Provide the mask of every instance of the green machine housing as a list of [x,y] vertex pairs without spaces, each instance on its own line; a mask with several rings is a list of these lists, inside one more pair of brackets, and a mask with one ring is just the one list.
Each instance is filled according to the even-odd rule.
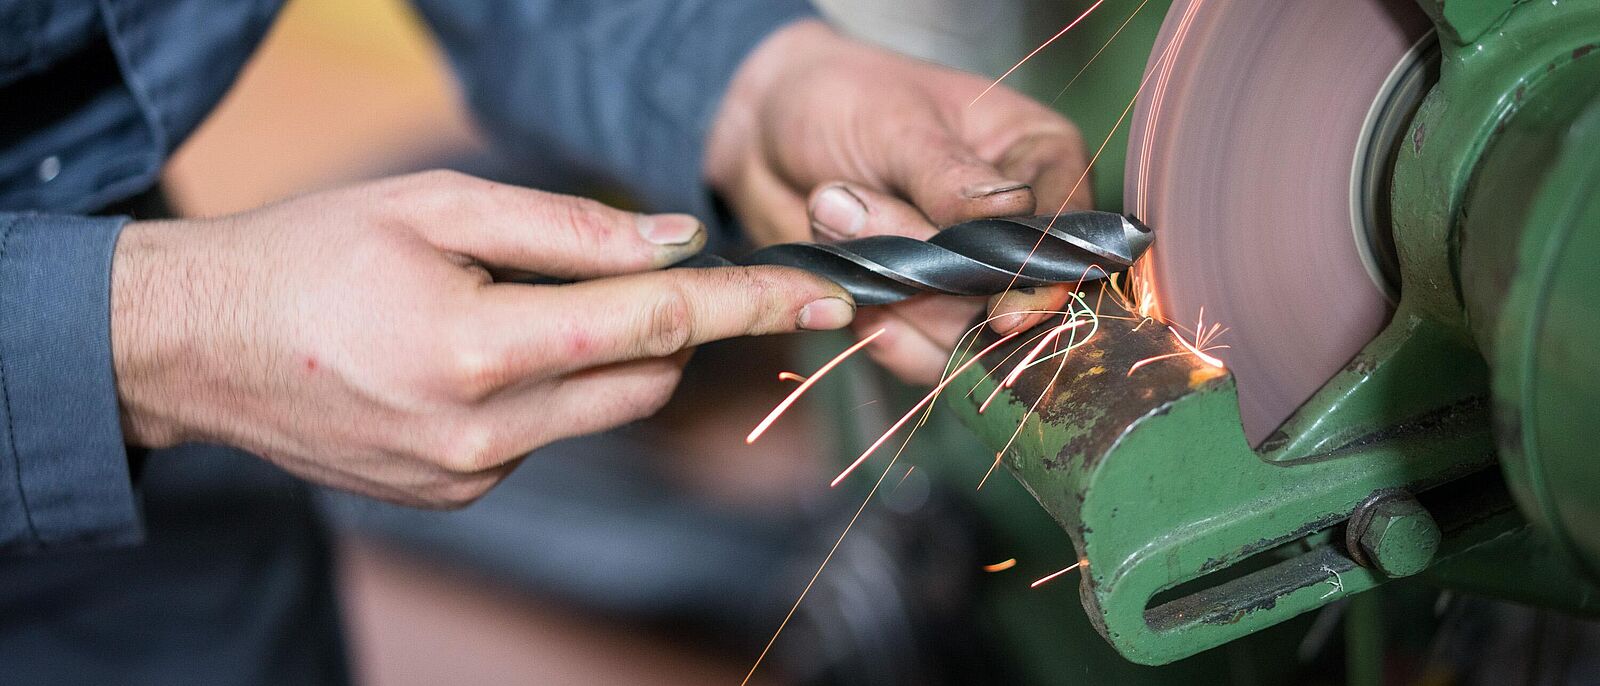
[[[1108,319],[1063,376],[1028,372],[982,415],[972,401],[995,388],[986,369],[970,371],[979,391],[951,403],[965,422],[1002,455],[1003,463],[1070,536],[1083,567],[1079,597],[1093,625],[1122,656],[1141,664],[1165,664],[1247,635],[1401,577],[1581,613],[1600,611],[1600,220],[1600,1],[1419,0],[1438,28],[1440,75],[1401,137],[1392,179],[1393,239],[1400,266],[1401,298],[1391,323],[1258,449],[1245,441],[1232,375],[1198,362],[1150,366],[1132,378],[1111,372],[1153,355],[1182,351],[1162,327]],[[1101,206],[1118,205],[1121,160],[1111,160],[1096,181]],[[1103,111],[1070,112],[1091,138],[1112,128]],[[1154,25],[1142,21],[1147,56]],[[1143,56],[1131,53],[1122,61],[1143,68]]]

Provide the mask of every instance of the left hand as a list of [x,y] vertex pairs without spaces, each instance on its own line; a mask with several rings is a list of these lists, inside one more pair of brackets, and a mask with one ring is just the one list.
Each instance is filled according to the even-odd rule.
[[[1084,176],[1084,144],[1075,126],[1064,117],[1002,85],[977,98],[991,83],[976,76],[908,58],[843,37],[819,21],[803,21],[782,29],[765,40],[740,67],[714,123],[707,149],[706,174],[760,244],[810,240],[834,240],[888,234],[927,239],[941,227],[977,218],[1023,215],[1089,207],[1090,192]],[[937,383],[953,347],[983,304],[974,299],[924,296],[893,306],[862,311],[855,320],[858,332],[889,329],[871,349],[875,359],[909,382]],[[1058,310],[1070,289],[1057,286],[996,296],[985,310],[999,316],[991,325],[1001,333],[1033,326],[1047,315],[1020,314],[1027,310]]]

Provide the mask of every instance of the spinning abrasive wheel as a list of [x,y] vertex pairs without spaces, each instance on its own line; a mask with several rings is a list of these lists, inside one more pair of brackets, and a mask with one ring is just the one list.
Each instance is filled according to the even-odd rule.
[[[1125,151],[1124,211],[1153,227],[1156,242],[1139,271],[1153,283],[1161,315],[1191,327],[1200,313],[1231,328],[1221,370],[1189,354],[1168,328],[1107,319],[1063,384],[1048,370],[1030,370],[986,412],[957,399],[957,411],[996,450],[1009,444],[1003,461],[1071,537],[1083,567],[1081,601],[1097,629],[1123,656],[1146,665],[1171,662],[1398,578],[1417,575],[1436,583],[1579,612],[1599,611],[1600,527],[1600,345],[1600,50],[1600,2],[1485,0],[1176,0],[1146,53],[1126,151],[1112,148],[1108,164]],[[1125,375],[1138,360],[1172,356]],[[973,371],[1004,379],[1002,368]]]

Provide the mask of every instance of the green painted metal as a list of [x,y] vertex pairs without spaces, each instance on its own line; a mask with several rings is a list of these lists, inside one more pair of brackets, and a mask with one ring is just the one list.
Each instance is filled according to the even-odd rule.
[[1470,326],[1493,364],[1496,425],[1506,476],[1521,507],[1558,548],[1600,580],[1600,500],[1595,491],[1600,475],[1593,438],[1600,419],[1600,360],[1594,353],[1600,332],[1600,310],[1594,302],[1600,291],[1600,162],[1595,155],[1600,146],[1600,54],[1579,57],[1526,90],[1516,114],[1502,125],[1474,180],[1461,224],[1461,270]]
[[1447,42],[1464,45],[1478,40],[1494,26],[1502,21],[1520,0],[1419,0],[1419,4],[1430,16]]
[[[1463,324],[1461,294],[1455,268],[1459,236],[1456,230],[1471,179],[1485,148],[1502,122],[1519,106],[1519,96],[1594,47],[1600,39],[1600,2],[1519,3],[1477,38],[1476,42],[1441,41],[1441,79],[1421,105],[1397,154],[1392,201],[1396,248],[1405,281],[1405,294],[1423,315],[1443,324],[1459,327]],[[1509,0],[1442,0],[1446,8],[1468,16],[1468,5],[1483,5],[1482,16],[1506,5]],[[1423,0],[1425,10],[1440,3]]]
[[[1532,203],[1548,226],[1515,234],[1517,250],[1498,254],[1531,256],[1495,286],[1494,273],[1460,263],[1478,234],[1461,228],[1471,201],[1497,208],[1498,198],[1468,190],[1486,164],[1504,164],[1484,154],[1532,94],[1574,97],[1542,86],[1584,77],[1575,67],[1600,39],[1600,3],[1520,3],[1509,0],[1422,0],[1443,34],[1441,81],[1423,103],[1398,151],[1393,202],[1403,293],[1392,323],[1257,450],[1244,442],[1233,378],[1188,355],[1163,327],[1110,319],[1058,379],[1047,369],[1026,374],[981,416],[974,403],[958,399],[951,406],[988,445],[1071,539],[1083,565],[1079,597],[1096,629],[1125,657],[1141,664],[1163,664],[1218,646],[1399,577],[1413,575],[1519,599],[1600,613],[1600,590],[1562,563],[1560,549],[1587,556],[1597,541],[1573,531],[1578,521],[1600,533],[1600,508],[1569,491],[1600,483],[1600,461],[1574,458],[1589,447],[1582,432],[1600,424],[1592,373],[1582,381],[1562,377],[1563,366],[1600,333],[1593,297],[1600,295],[1599,250],[1595,225],[1599,183],[1565,167]],[[1499,430],[1523,456],[1507,470],[1516,502],[1501,475],[1491,421],[1490,372],[1479,346],[1488,302],[1498,314],[1507,292],[1517,314],[1494,319],[1495,407],[1514,407],[1518,431]],[[1519,551],[1546,583],[1486,571],[1486,556]],[[985,398],[1008,369],[1002,364],[974,370],[957,385]],[[1537,512],[1545,529],[1530,528],[1516,510],[1517,501]],[[1382,497],[1414,495],[1415,505],[1384,508]],[[1141,359],[1173,353],[1179,356],[1127,373]],[[1570,133],[1595,149],[1592,129],[1578,126]],[[992,355],[998,361],[1023,344],[1020,338]],[[1510,184],[1519,174],[1501,170]]]
[[1344,619],[1346,654],[1346,686],[1383,686],[1383,662],[1384,638],[1382,608],[1378,594],[1364,594],[1351,599],[1347,607]]
[[[1098,629],[1127,659],[1146,664],[1162,664],[1236,639],[1381,583],[1388,577],[1353,561],[1342,547],[1341,524],[1375,493],[1433,491],[1494,465],[1481,361],[1423,319],[1404,315],[1293,419],[1312,440],[1283,439],[1257,453],[1244,440],[1232,376],[1185,355],[1126,374],[1139,359],[1183,351],[1165,328],[1104,319],[1102,334],[1080,351],[1079,362],[1054,384],[1047,375],[1027,374],[980,417],[970,404],[955,403],[965,420],[992,446],[1004,445],[1020,421],[1023,429],[1004,454],[1004,463],[1067,531],[1085,563],[1080,595]],[[1445,536],[1461,552],[1463,534],[1486,539],[1497,532],[1471,530],[1461,512],[1438,517]],[[975,397],[984,398],[994,384],[974,371]],[[1462,372],[1480,384],[1426,383]],[[1350,413],[1352,422],[1313,422]],[[1260,567],[1235,578],[1229,571]],[[991,354],[1001,359],[1011,351],[1004,347]]]
[[1414,575],[1426,569],[1433,559],[1439,547],[1441,532],[1430,514],[1411,497],[1400,499],[1390,499],[1376,506],[1369,522],[1359,537],[1358,544],[1363,555],[1382,573],[1392,578]]

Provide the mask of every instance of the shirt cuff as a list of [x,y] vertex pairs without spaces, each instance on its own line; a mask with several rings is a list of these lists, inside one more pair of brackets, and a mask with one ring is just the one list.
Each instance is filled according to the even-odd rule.
[[123,438],[112,361],[110,329],[110,277],[113,251],[127,218],[94,218],[0,213],[0,550],[24,551],[140,543],[143,531]]

